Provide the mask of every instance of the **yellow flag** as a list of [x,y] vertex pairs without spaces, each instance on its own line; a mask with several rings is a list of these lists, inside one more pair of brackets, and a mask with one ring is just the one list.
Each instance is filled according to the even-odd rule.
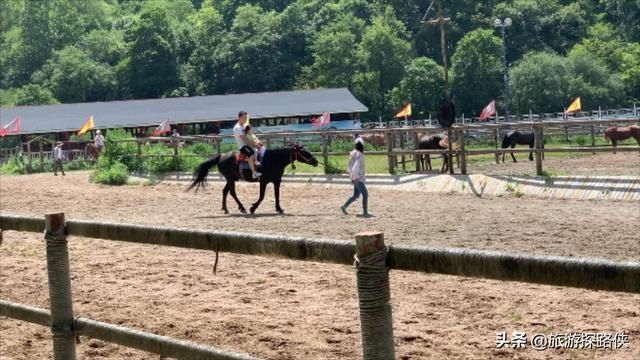
[[81,136],[81,135],[94,128],[94,121],[93,116],[89,116],[89,117],[87,120],[78,131],[77,134],[77,136]]
[[412,115],[411,103],[408,103],[393,117],[398,118],[408,117]]
[[577,97],[571,104],[569,107],[566,111],[566,113],[571,113],[581,111],[581,102],[580,97]]

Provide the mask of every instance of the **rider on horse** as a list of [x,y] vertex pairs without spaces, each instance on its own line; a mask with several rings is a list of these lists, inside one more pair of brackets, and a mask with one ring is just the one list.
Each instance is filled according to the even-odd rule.
[[248,163],[252,171],[254,179],[259,178],[262,174],[256,171],[256,151],[253,149],[257,149],[261,144],[253,141],[253,136],[251,139],[246,132],[246,128],[248,121],[247,111],[240,111],[238,115],[238,121],[233,130],[235,139],[237,143],[240,154],[239,156],[239,160],[246,160]]

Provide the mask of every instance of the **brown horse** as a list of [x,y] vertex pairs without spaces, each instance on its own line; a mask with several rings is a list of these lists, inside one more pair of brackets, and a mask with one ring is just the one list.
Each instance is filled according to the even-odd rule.
[[[418,149],[423,150],[439,150],[448,149],[448,135],[425,135],[420,138]],[[430,155],[427,154],[421,157],[422,168],[428,170],[432,170]],[[441,173],[448,171],[449,167],[449,159],[447,154],[442,154],[443,160],[443,164],[441,169]],[[457,143],[451,145],[454,150],[457,149]],[[459,166],[459,159],[457,156],[456,158]],[[426,160],[427,167],[425,167],[425,158]]]
[[640,125],[632,125],[625,127],[610,127],[605,130],[604,133],[605,140],[610,140],[615,149],[616,145],[617,147],[617,142],[625,140],[631,137],[633,137],[638,143],[640,145]]
[[89,161],[93,162],[97,161],[98,158],[100,154],[100,152],[93,143],[87,143],[85,147],[85,156]]

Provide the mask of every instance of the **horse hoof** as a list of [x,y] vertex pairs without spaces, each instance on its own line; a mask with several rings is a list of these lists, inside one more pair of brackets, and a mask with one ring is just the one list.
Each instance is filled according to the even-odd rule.
[[250,208],[250,213],[253,214],[254,214],[256,209],[253,207]]
[[224,210],[224,212],[225,214],[229,214],[229,211],[228,210]]
[[240,208],[239,211],[244,214],[246,214],[246,209],[242,208]]
[[278,214],[284,214],[284,210],[282,209],[276,209]]

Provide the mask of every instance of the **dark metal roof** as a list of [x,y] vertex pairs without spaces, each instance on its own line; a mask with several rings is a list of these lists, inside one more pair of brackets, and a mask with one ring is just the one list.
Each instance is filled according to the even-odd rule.
[[104,102],[15,107],[11,108],[0,108],[0,121],[3,126],[19,115],[21,119],[21,134],[77,131],[89,116],[93,116],[96,129],[147,126],[156,126],[168,118],[174,124],[183,124],[213,121],[232,120],[237,118],[237,113],[241,110],[247,111],[252,119],[317,115],[326,112],[339,113],[365,112],[369,110],[353,96],[348,89],[324,89],[226,95]]

